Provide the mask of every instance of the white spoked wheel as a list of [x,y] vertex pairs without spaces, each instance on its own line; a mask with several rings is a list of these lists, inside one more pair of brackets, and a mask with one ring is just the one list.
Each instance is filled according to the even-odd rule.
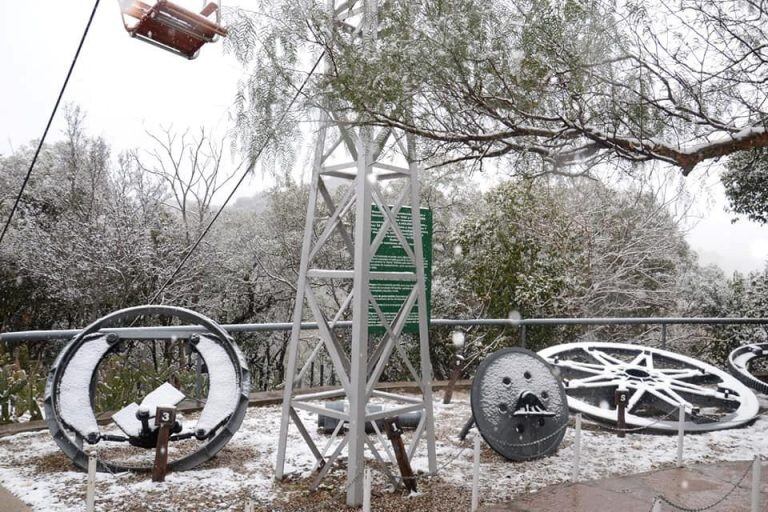
[[681,403],[685,410],[685,431],[702,432],[743,426],[753,420],[760,407],[754,393],[731,375],[702,361],[672,352],[644,346],[603,342],[580,342],[553,346],[542,350],[538,353],[559,371],[564,383],[569,407],[602,422],[616,424],[618,415],[614,392],[622,388],[628,392],[625,416],[627,428],[647,428],[653,431],[677,431],[679,418],[675,413]]

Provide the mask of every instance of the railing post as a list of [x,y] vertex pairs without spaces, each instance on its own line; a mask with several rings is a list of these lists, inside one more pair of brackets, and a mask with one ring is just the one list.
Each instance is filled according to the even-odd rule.
[[582,413],[577,413],[575,417],[575,428],[574,451],[574,457],[572,475],[572,480],[574,483],[578,482],[580,469],[581,447],[582,419]]
[[751,512],[762,512],[761,485],[761,459],[759,455],[755,455],[753,464],[752,473],[751,505]]
[[364,483],[363,504],[362,508],[363,512],[371,512],[371,499],[372,477],[370,468],[366,468],[364,472]]
[[520,333],[521,347],[526,349],[527,345],[527,336],[526,325],[521,323],[520,328]]
[[667,324],[662,322],[661,327],[661,345],[662,349],[666,349],[667,347]]
[[472,489],[471,508],[471,512],[476,512],[479,505],[479,483],[480,457],[481,437],[478,431],[474,438],[474,449],[473,472]]
[[677,467],[683,467],[683,448],[685,428],[684,424],[685,422],[685,409],[684,404],[681,403],[679,406],[678,425],[678,437],[677,460]]
[[95,507],[95,483],[97,463],[97,451],[93,448],[88,449],[88,472],[87,479],[86,502],[86,512],[93,512]]

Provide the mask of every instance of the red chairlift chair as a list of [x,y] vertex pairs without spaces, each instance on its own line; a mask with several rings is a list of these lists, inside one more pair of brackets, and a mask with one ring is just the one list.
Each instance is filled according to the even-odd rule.
[[138,0],[118,0],[121,8],[124,26],[131,36],[190,59],[197,57],[200,49],[206,42],[214,42],[221,36],[227,36],[227,30],[220,25],[220,6],[214,2],[206,4],[199,14],[166,0],[156,0],[154,4],[148,3]]

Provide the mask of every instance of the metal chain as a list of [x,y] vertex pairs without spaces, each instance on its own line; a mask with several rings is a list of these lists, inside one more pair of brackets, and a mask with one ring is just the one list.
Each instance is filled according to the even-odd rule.
[[647,425],[639,427],[627,428],[622,429],[615,427],[598,423],[597,424],[601,429],[610,430],[610,431],[619,432],[631,433],[649,429],[671,417],[674,413],[678,412],[678,409],[672,409],[669,413],[655,420],[651,423]]
[[[710,505],[700,508],[685,508],[674,503],[662,495],[657,496],[654,500],[651,509],[652,510],[657,501],[662,501],[672,507],[685,512],[702,512],[710,510],[724,501],[730,496],[746,477],[751,467],[751,464],[739,480],[722,498]],[[599,428],[617,432],[625,432],[630,433],[649,429],[672,416],[679,409],[673,409],[662,417],[658,418],[650,424],[645,426],[626,429],[621,429],[597,423]],[[438,467],[435,473],[426,473],[414,475],[413,479],[423,479],[433,476],[455,462],[468,448],[468,446],[464,446],[454,453],[448,460]],[[537,445],[555,437],[568,427],[568,422],[550,434],[537,440],[526,443],[501,443],[509,447],[525,447]],[[351,481],[350,481],[342,488],[342,492],[346,492],[350,486],[357,482],[358,479],[363,476],[363,470],[360,470]],[[383,471],[373,468],[380,473],[386,476]],[[768,413],[767,411],[757,416]]]
[[131,474],[128,472],[119,472],[117,473],[110,468],[107,462],[99,457],[98,452],[96,453],[97,470],[99,465],[103,468],[110,474],[114,477],[113,481],[115,481],[130,495],[134,493],[135,491],[131,489],[128,485],[119,478],[119,475],[124,474]]
[[710,510],[719,505],[729,498],[738,487],[744,480],[750,472],[752,468],[752,463],[750,463],[741,477],[725,495],[709,505],[701,507],[686,507],[675,503],[671,501],[663,495],[656,495],[649,512],[653,512],[653,509],[657,502],[661,501],[675,509],[685,512],[702,512]]
[[[413,479],[415,480],[427,478],[435,475],[456,461],[468,448],[468,446],[463,446],[452,455],[450,456],[448,460],[438,467],[434,473],[414,474]],[[346,492],[350,486],[356,482],[363,474],[364,470],[360,470],[350,482],[349,482],[342,488],[342,492]],[[382,471],[373,467],[373,469],[385,476],[388,476]]]
[[531,442],[525,443],[508,443],[504,441],[500,440],[496,440],[498,443],[508,447],[525,447],[537,445],[543,442],[553,438],[560,434],[564,430],[569,426],[567,422],[556,430],[550,434],[537,440]]

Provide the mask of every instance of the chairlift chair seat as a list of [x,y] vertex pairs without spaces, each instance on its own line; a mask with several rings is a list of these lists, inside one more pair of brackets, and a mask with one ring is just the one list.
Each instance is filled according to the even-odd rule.
[[218,3],[212,2],[208,3],[199,14],[167,0],[158,0],[152,5],[139,0],[119,0],[125,28],[134,37],[190,59],[195,58],[203,45],[217,40],[219,36],[227,36],[227,30],[219,24],[220,15]]

